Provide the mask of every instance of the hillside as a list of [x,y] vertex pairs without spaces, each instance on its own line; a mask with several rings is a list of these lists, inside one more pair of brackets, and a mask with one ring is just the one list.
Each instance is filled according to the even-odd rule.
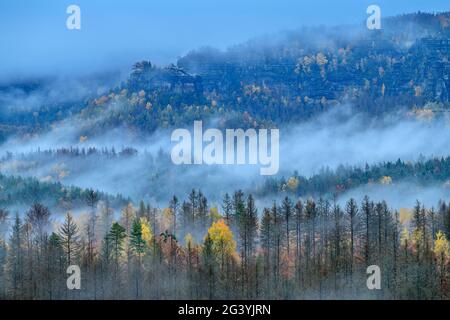
[[188,123],[195,119],[218,118],[221,126],[236,124],[246,127],[270,126],[274,123],[279,123],[302,121],[343,103],[352,103],[357,109],[373,115],[408,110],[432,109],[435,113],[449,109],[450,93],[450,64],[449,60],[450,44],[450,13],[430,14],[417,13],[388,19],[384,30],[370,32],[361,27],[317,28],[306,28],[277,35],[269,39],[257,39],[230,49],[224,52],[209,48],[193,51],[178,60],[176,66],[158,67],[146,60],[135,64],[128,80],[110,93],[90,101],[82,113],[86,117],[97,117],[108,107],[108,114],[101,122],[100,127],[112,127],[122,124],[148,132],[160,127],[168,127]]

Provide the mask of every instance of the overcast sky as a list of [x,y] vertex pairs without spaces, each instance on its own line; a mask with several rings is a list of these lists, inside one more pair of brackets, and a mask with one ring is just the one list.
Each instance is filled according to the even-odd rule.
[[[123,68],[140,59],[148,59],[163,64],[175,61],[176,57],[201,46],[208,45],[220,48],[224,48],[256,36],[274,33],[281,30],[294,29],[306,25],[331,25],[360,23],[366,19],[366,8],[371,4],[378,4],[381,8],[383,16],[388,16],[419,11],[434,12],[450,10],[450,0],[240,0],[75,0],[0,0],[0,74],[3,79],[18,74],[24,76],[50,74],[57,72],[65,73],[98,71],[113,68]],[[66,30],[66,8],[71,4],[79,5],[81,9],[81,30]]]

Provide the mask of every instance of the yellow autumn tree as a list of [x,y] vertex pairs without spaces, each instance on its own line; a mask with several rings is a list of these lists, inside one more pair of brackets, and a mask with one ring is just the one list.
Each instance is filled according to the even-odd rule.
[[440,289],[446,292],[446,279],[448,276],[448,270],[447,266],[450,256],[450,246],[449,242],[446,238],[445,234],[441,231],[437,231],[436,238],[434,244],[433,251],[435,255],[437,262],[438,271],[440,280]]
[[449,242],[446,238],[445,234],[441,231],[437,231],[436,237],[433,250],[437,258],[443,262],[444,262],[449,259],[450,255],[450,246]]
[[292,191],[295,191],[297,188],[299,184],[299,179],[296,177],[292,177],[288,179],[287,184],[288,188]]
[[212,242],[212,249],[216,256],[222,259],[222,263],[224,257],[228,255],[232,255],[236,249],[236,243],[233,238],[233,234],[229,227],[225,222],[224,219],[221,219],[216,222],[214,222],[208,230],[208,234]]
[[219,212],[217,207],[211,207],[210,210],[209,214],[212,221],[217,221],[221,219],[221,216]]
[[384,176],[380,179],[380,183],[386,185],[392,184],[392,178],[389,176]]
[[153,233],[151,229],[151,227],[147,219],[148,218],[142,217],[140,219],[141,224],[142,238],[148,245],[150,245],[153,238]]
[[405,249],[407,248],[409,244],[410,236],[408,229],[405,227],[402,231],[400,235],[400,241],[401,247],[402,245]]

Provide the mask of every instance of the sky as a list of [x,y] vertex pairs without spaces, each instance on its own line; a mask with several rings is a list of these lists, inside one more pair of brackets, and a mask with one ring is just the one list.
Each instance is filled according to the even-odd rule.
[[[295,29],[302,26],[356,24],[365,21],[367,17],[366,10],[370,4],[380,5],[382,17],[419,11],[434,12],[450,10],[450,1],[445,0],[263,0],[73,0],[0,0],[0,78],[39,76],[61,73],[68,75],[127,68],[135,61],[147,59],[160,64],[175,62],[177,57],[202,46],[211,46],[223,49],[254,37],[273,34],[279,31]],[[73,3],[81,8],[81,30],[67,30],[66,25],[66,8]]]

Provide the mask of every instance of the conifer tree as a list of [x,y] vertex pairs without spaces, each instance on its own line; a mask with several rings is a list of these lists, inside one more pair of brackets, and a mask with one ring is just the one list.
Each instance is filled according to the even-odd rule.
[[71,213],[69,211],[66,215],[64,223],[60,226],[59,234],[61,246],[62,246],[66,256],[66,264],[69,266],[75,263],[77,259],[78,255],[78,251],[80,247],[80,242],[79,244],[80,237],[77,224],[75,222]]

